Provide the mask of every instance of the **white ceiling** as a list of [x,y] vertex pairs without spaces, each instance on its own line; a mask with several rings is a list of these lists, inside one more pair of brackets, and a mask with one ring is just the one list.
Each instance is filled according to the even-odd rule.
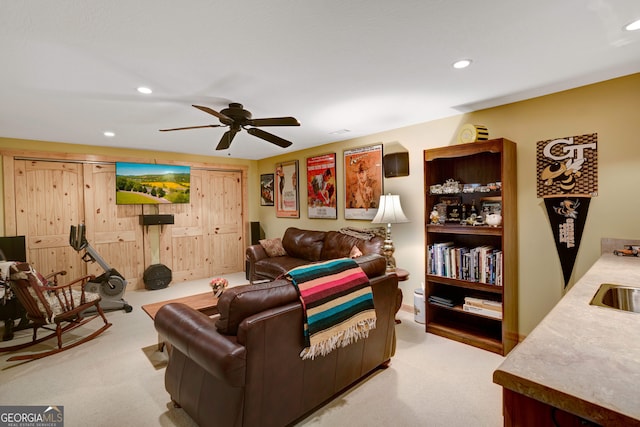
[[[640,18],[640,0],[315,0],[182,0],[5,0],[0,3],[0,136],[6,137],[256,159],[382,131],[555,92],[640,71],[640,31],[624,32],[623,25]],[[190,106],[197,103],[219,111],[230,102],[241,102],[256,118],[294,115],[301,123],[301,127],[262,128],[295,143],[286,150],[241,131],[228,151],[213,150],[226,128],[210,128],[160,133],[158,129],[219,123],[218,119]],[[453,70],[451,64],[462,57],[474,60],[470,68]],[[149,86],[154,92],[150,96],[137,93],[138,86]],[[111,139],[102,135],[107,129],[117,134]]]

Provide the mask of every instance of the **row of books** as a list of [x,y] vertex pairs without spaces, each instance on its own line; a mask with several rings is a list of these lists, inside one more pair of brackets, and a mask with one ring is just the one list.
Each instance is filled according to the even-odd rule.
[[465,297],[463,306],[463,310],[474,313],[479,314],[498,319],[502,319],[502,302],[498,301],[477,298],[471,297]]
[[443,296],[433,295],[428,297],[428,302],[431,304],[452,308],[461,305],[463,310],[472,313],[478,314],[497,319],[502,319],[502,302],[493,300],[471,297],[464,297],[464,302]]
[[428,247],[427,268],[428,274],[469,281],[499,286],[503,286],[502,267],[502,251],[491,246],[481,246],[473,248],[461,247],[455,246],[453,242],[443,242],[434,244]]

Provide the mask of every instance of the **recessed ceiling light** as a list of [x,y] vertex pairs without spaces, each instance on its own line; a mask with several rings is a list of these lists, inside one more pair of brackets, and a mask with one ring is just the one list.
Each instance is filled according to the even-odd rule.
[[457,69],[460,69],[468,67],[471,63],[472,61],[468,59],[464,59],[458,61],[453,64],[453,67]]
[[115,133],[111,131],[106,131],[102,134],[104,134],[104,136],[109,137],[114,137],[115,135]]
[[640,29],[640,19],[639,19],[625,26],[625,30],[629,31],[633,31],[638,30]]
[[347,129],[340,129],[338,130],[334,130],[336,131],[329,132],[329,134],[334,135],[338,135],[348,133],[351,131]]
[[143,94],[151,94],[152,92],[152,90],[150,88],[146,87],[139,87],[138,86],[137,91]]

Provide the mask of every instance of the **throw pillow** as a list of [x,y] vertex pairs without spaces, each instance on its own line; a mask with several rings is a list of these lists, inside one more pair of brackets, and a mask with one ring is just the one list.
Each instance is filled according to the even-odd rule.
[[281,238],[275,238],[271,239],[267,239],[259,240],[260,245],[262,246],[269,257],[283,256],[287,254],[282,244]]
[[363,254],[358,247],[354,245],[351,250],[350,253],[350,258],[357,258],[363,255]]

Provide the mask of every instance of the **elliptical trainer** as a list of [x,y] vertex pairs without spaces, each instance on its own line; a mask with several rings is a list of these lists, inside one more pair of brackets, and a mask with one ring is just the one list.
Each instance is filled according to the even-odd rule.
[[110,267],[91,246],[86,239],[85,232],[85,225],[80,223],[77,227],[73,225],[71,227],[69,241],[70,245],[78,252],[85,250],[82,260],[86,262],[97,262],[105,272],[87,283],[85,289],[90,292],[98,293],[102,298],[100,305],[104,310],[114,310],[123,309],[128,313],[132,311],[132,307],[123,298],[127,283],[123,276],[116,270]]

